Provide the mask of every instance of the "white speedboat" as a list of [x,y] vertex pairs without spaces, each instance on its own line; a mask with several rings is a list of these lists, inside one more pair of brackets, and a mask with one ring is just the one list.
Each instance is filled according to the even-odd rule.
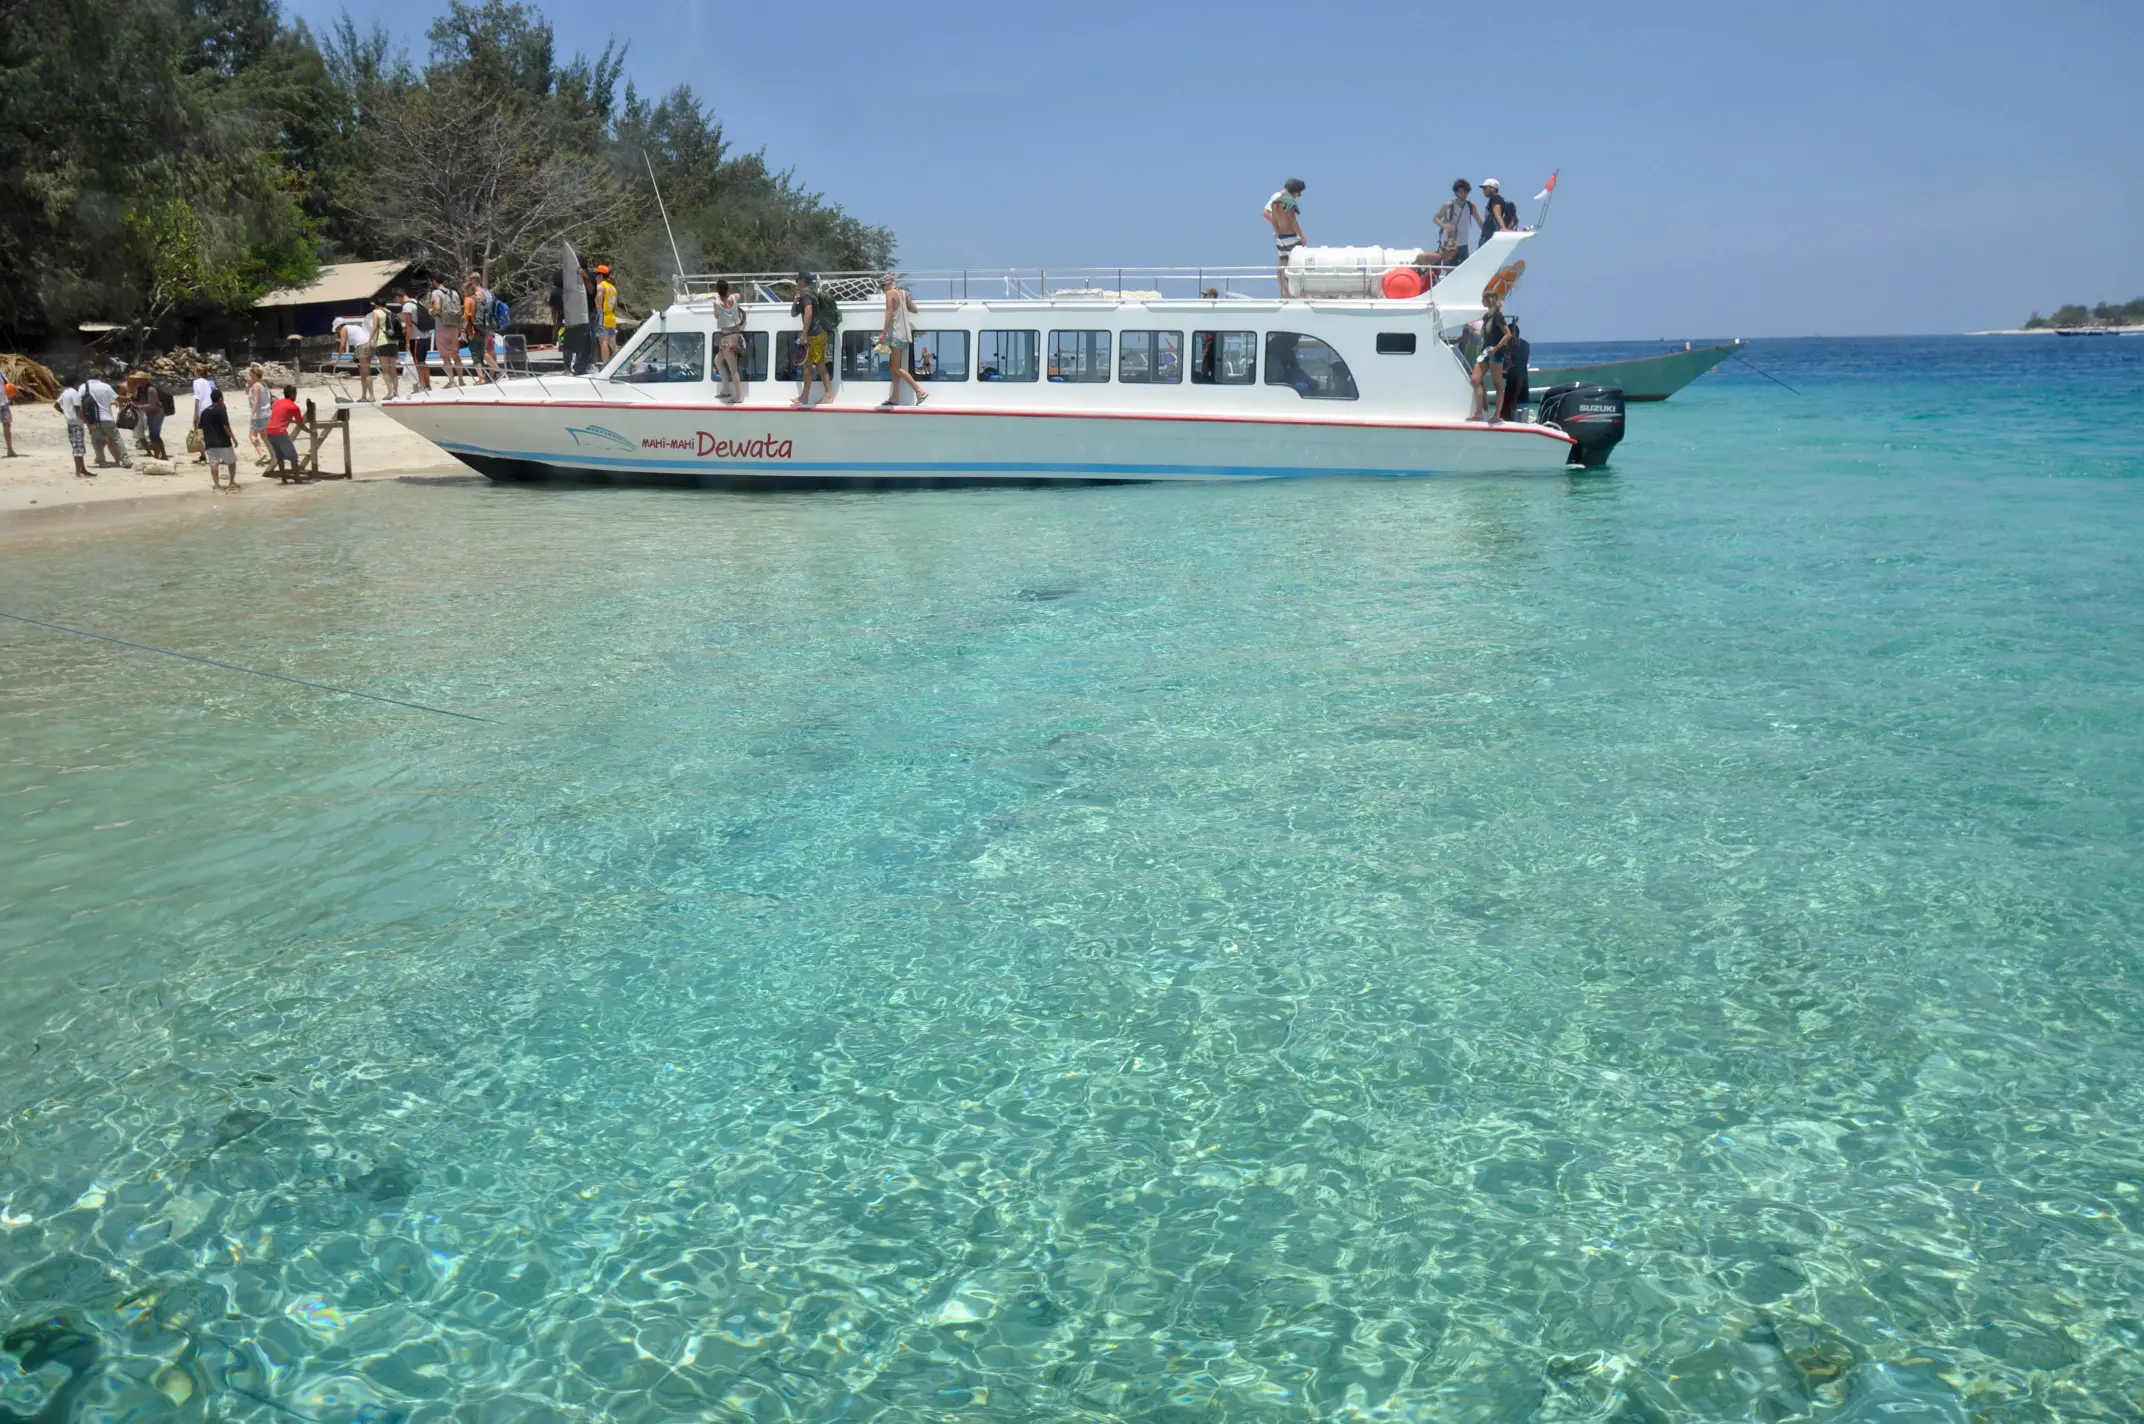
[[1601,462],[1623,427],[1597,413],[1555,423],[1469,421],[1469,374],[1450,342],[1484,313],[1483,294],[1530,233],[1500,234],[1420,297],[1384,298],[1386,272],[1367,262],[1351,276],[1322,267],[1292,300],[1221,293],[1247,279],[1220,271],[910,275],[903,279],[920,307],[912,367],[928,393],[925,404],[887,408],[887,357],[875,349],[883,306],[873,275],[835,274],[818,281],[842,306],[833,396],[795,408],[793,286],[766,273],[728,276],[746,309],[743,401],[722,403],[713,362],[712,276],[680,279],[678,300],[648,320],[610,363],[592,376],[541,376],[402,396],[382,403],[394,418],[491,478],[661,485],[775,487],[1199,481],[1335,474],[1405,475],[1550,469]]

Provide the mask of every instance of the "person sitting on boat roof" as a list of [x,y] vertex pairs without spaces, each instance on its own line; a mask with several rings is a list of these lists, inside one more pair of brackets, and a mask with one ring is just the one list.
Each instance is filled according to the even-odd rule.
[[1462,177],[1455,180],[1452,186],[1453,197],[1437,209],[1434,220],[1439,230],[1440,249],[1439,258],[1440,266],[1455,266],[1466,259],[1475,225],[1479,223],[1481,215],[1470,199],[1471,187],[1469,180]]
[[1516,205],[1501,195],[1498,181],[1492,178],[1484,181],[1483,187],[1484,199],[1481,220],[1481,239],[1484,244],[1497,232],[1514,232],[1520,230]]
[[1300,221],[1299,198],[1306,188],[1305,181],[1291,177],[1269,200],[1262,214],[1273,230],[1278,261],[1278,280],[1280,297],[1288,298],[1288,269],[1290,253],[1306,241]]

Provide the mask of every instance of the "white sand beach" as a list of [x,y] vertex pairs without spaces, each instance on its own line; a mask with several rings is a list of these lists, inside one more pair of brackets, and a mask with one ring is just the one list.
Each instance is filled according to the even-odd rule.
[[[180,496],[236,501],[318,496],[340,487],[340,479],[287,487],[268,477],[264,466],[257,464],[241,427],[239,489],[219,495],[212,491],[206,464],[197,464],[184,448],[192,401],[181,395],[178,413],[165,422],[165,444],[174,457],[176,474],[147,474],[130,432],[123,432],[134,467],[96,470],[93,479],[75,476],[63,419],[53,406],[18,400],[14,407],[14,440],[20,459],[0,459],[0,520],[10,521],[47,512],[127,501]],[[404,429],[372,406],[352,406],[351,465],[356,480],[375,479],[413,473],[448,474],[467,470],[430,443]],[[313,400],[324,419],[335,411],[333,392],[324,386],[301,387],[298,401]],[[341,470],[341,440],[338,434],[322,447],[321,462],[324,469]]]

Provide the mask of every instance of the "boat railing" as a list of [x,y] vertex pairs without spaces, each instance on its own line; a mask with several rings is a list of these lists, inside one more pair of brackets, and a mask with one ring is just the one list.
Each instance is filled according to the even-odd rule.
[[[895,275],[916,301],[1009,300],[1053,302],[1145,300],[1274,300],[1280,295],[1275,267],[1123,266],[905,270]],[[720,280],[747,303],[788,305],[796,298],[794,272],[736,272],[680,275],[673,284],[679,301],[707,301]],[[1342,299],[1381,299],[1389,262],[1325,266],[1289,274],[1289,296]],[[881,292],[879,271],[815,273],[814,281],[818,291],[844,303],[877,300]],[[1433,287],[1451,268],[1410,264]]]

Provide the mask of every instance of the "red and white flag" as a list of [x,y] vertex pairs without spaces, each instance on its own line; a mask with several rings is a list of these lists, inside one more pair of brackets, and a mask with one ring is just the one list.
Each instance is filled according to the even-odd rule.
[[1535,195],[1535,201],[1540,201],[1547,198],[1555,189],[1557,181],[1557,175],[1553,173],[1546,183],[1543,190]]

